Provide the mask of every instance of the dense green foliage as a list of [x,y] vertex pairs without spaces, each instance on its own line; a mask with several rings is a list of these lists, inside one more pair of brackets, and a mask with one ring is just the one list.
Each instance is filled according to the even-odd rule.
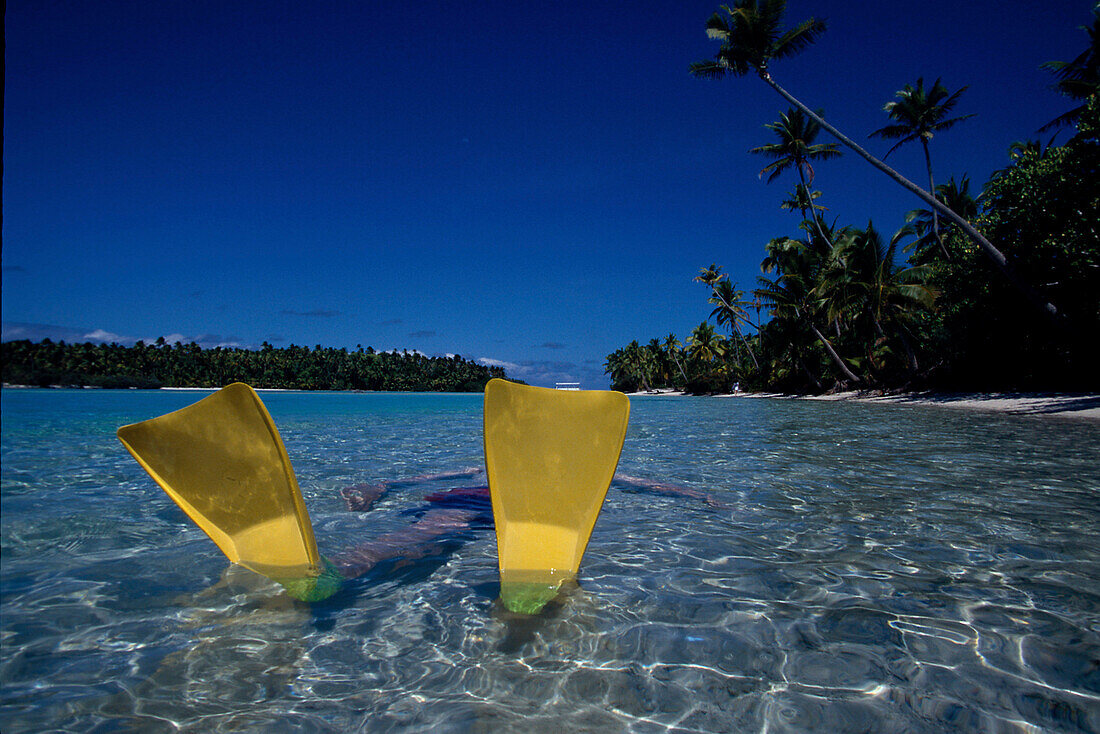
[[983,190],[978,226],[1005,249],[1016,269],[1065,313],[1065,321],[1053,327],[1029,308],[1011,285],[991,271],[986,261],[953,229],[944,238],[952,260],[935,263],[936,284],[942,292],[940,307],[930,322],[930,332],[944,361],[937,382],[957,387],[1096,389],[1100,382],[1096,358],[1100,348],[1100,179],[1100,99],[1096,95],[1079,118],[1078,133],[1064,145],[1040,150],[1038,144],[1016,147],[1014,164],[992,177]]
[[214,348],[204,350],[195,343],[170,345],[161,340],[151,346],[139,341],[133,348],[114,344],[69,344],[47,340],[36,344],[26,340],[0,344],[3,381],[8,384],[119,387],[220,387],[239,380],[255,387],[318,390],[371,390],[480,392],[491,377],[506,377],[502,368],[484,366],[460,357],[427,357],[418,353],[376,352],[371,348],[355,350],[293,346],[277,349],[265,343],[260,350]]
[[604,370],[611,375],[611,389],[632,392],[672,387],[699,393],[721,392],[728,390],[732,376],[726,357],[729,351],[729,341],[709,324],[704,321],[693,331],[686,347],[671,333],[663,342],[654,338],[644,346],[636,341],[608,355]]
[[[1088,31],[1092,47],[1072,62],[1048,64],[1059,76],[1057,90],[1086,104],[1058,121],[1077,125],[1070,140],[1044,150],[1037,144],[1014,144],[1008,167],[992,176],[976,199],[970,195],[968,176],[934,187],[935,198],[920,191],[923,200],[939,207],[912,211],[889,242],[873,227],[828,227],[823,220],[808,162],[815,151],[833,152],[814,141],[820,125],[866,159],[872,158],[779,88],[794,106],[768,127],[779,142],[752,150],[774,159],[766,170],[773,180],[786,170],[800,174],[794,194],[781,207],[802,214],[799,237],[780,236],[769,241],[751,301],[712,264],[695,279],[710,288],[711,319],[729,331],[728,340],[705,323],[695,329],[683,350],[674,335],[642,347],[636,342],[610,355],[605,367],[617,389],[681,388],[693,392],[725,391],[738,384],[746,388],[808,393],[843,388],[897,388],[1098,390],[1100,381],[1096,360],[1100,347],[1100,155],[1100,97],[1096,69],[1097,23]],[[805,48],[825,27],[812,19],[785,33],[779,30],[785,0],[744,0],[707,22],[708,34],[724,43],[716,60],[692,65],[696,76],[744,75],[753,70],[772,86],[767,63]],[[926,94],[921,83],[906,86],[884,109],[895,123],[877,132],[880,137],[924,142],[930,190],[933,182],[926,140],[964,117],[947,118],[961,91],[950,94],[937,82]],[[765,310],[767,318],[757,326],[749,317],[749,309]],[[872,160],[898,182],[904,179]]]

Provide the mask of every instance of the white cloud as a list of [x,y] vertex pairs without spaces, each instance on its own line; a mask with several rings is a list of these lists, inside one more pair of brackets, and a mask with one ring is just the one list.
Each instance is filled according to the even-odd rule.
[[32,330],[22,325],[12,324],[4,321],[2,331],[2,339],[5,341],[17,340],[34,337]]
[[479,363],[486,366],[495,367],[501,367],[508,371],[519,371],[523,369],[519,364],[504,361],[485,357],[475,360]]
[[103,329],[95,329],[94,331],[84,334],[82,339],[101,342],[114,342],[123,343],[127,341],[132,341],[132,338],[121,336]]

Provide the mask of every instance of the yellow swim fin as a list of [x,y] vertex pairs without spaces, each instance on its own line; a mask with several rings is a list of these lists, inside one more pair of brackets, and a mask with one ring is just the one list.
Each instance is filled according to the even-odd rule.
[[502,600],[511,611],[534,614],[556,595],[562,582],[574,579],[622,451],[629,415],[629,400],[622,393],[607,391],[566,391],[520,385],[495,378],[486,385],[484,404],[485,457],[497,538]]
[[190,406],[165,415],[118,429],[118,438],[153,479],[215,543],[230,560],[281,583],[294,597],[312,602],[334,594],[342,578],[319,554],[312,527],[289,458],[271,416],[252,387],[236,382]]

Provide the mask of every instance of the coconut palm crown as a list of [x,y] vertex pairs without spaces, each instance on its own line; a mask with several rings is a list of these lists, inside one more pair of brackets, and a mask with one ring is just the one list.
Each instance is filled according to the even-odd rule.
[[715,12],[706,23],[707,38],[721,41],[722,45],[714,60],[694,63],[689,69],[693,75],[704,77],[720,77],[728,73],[743,77],[751,71],[765,77],[769,61],[794,56],[813,43],[826,29],[824,20],[810,18],[787,30],[779,29],[786,7],[786,0],[741,0],[732,7],[721,6],[723,14]]
[[[921,140],[928,178],[928,192],[936,191],[929,149],[929,142],[936,132],[949,129],[959,122],[972,116],[949,117],[960,96],[968,88],[964,87],[950,94],[938,78],[929,90],[925,90],[923,77],[918,79],[916,86],[906,84],[904,88],[896,93],[897,99],[886,104],[883,109],[895,123],[871,132],[870,136],[900,140],[886,152],[884,159],[900,146],[915,140]],[[938,212],[932,208],[933,235],[946,257],[948,253],[942,242]]]
[[871,135],[899,141],[888,150],[885,157],[902,145],[920,139],[927,152],[927,144],[937,132],[949,129],[959,122],[974,115],[970,114],[952,118],[947,118],[967,87],[965,86],[950,94],[938,77],[930,89],[925,90],[923,77],[917,80],[916,86],[908,84],[896,93],[897,99],[886,104],[883,109],[894,122],[871,133]]
[[[811,221],[819,236],[826,238],[824,230],[816,215],[809,192],[815,176],[812,161],[833,159],[841,155],[838,145],[834,143],[814,143],[822,128],[815,120],[805,115],[795,106],[780,115],[779,121],[764,125],[777,137],[777,142],[753,148],[749,152],[773,158],[773,162],[760,171],[760,175],[768,174],[768,184],[788,169],[794,169],[799,177],[801,191],[809,205],[800,207],[804,220]],[[819,109],[815,113],[820,117],[825,113]]]
[[[777,142],[753,148],[749,152],[773,158],[773,162],[760,171],[760,175],[768,174],[767,182],[771,182],[788,169],[793,169],[797,171],[804,187],[811,185],[814,179],[814,171],[812,161],[836,158],[841,155],[837,143],[818,143],[814,142],[821,129],[820,125],[807,117],[798,109],[792,107],[782,114],[777,122],[766,124],[764,127],[776,134]],[[818,115],[824,115],[823,110],[817,110]]]

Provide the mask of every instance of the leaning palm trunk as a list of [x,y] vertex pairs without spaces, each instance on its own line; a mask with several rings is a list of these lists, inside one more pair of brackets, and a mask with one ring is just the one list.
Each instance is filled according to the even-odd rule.
[[760,366],[747,340],[741,332],[737,329],[737,334],[749,355],[757,372],[760,372]]
[[847,365],[835,350],[830,342],[812,322],[805,318],[805,321],[837,366],[850,381],[857,383],[863,382]]
[[822,386],[813,373],[807,367],[801,357],[797,357],[796,360],[798,365],[805,375],[813,385],[818,392],[824,391],[823,390]]
[[898,335],[901,342],[906,353],[910,375],[915,375],[919,370],[919,366],[916,354],[905,334],[903,330],[899,328]]
[[[916,354],[905,335],[903,327],[899,325],[896,332],[905,352],[910,375],[916,374],[919,368],[919,366]],[[873,322],[877,336],[884,341],[888,339],[888,337],[878,314],[872,310],[868,312]]]
[[803,218],[811,220],[823,242],[826,247],[831,247],[832,243],[823,230],[822,225],[814,208],[813,198],[801,167],[799,167],[798,171],[803,191],[809,206],[809,212],[808,217],[806,208],[802,208]]
[[730,315],[731,332],[736,332],[753,362],[755,368],[759,373],[760,367],[758,361],[747,341],[737,326],[733,305],[723,297],[715,286],[712,286],[712,293],[726,308]]
[[1019,278],[1003,253],[984,237],[966,220],[933,196],[872,155],[822,118],[788,92],[774,80],[764,67],[757,72],[761,78],[788,102],[794,105],[852,150],[931,207],[934,212],[938,212],[959,226],[971,240],[978,244],[1011,283],[1024,294],[1031,303],[1057,324],[1061,324],[1064,317],[1054,305],[1046,300],[1034,289]]
[[684,369],[680,362],[676,357],[674,353],[672,353],[671,356],[674,363],[678,369],[684,381],[685,386],[688,381],[685,370]]
[[[940,230],[939,217],[937,210],[933,208],[932,213],[933,234],[936,241],[945,258],[946,261],[951,262],[951,257],[943,241]],[[929,192],[936,192],[928,144],[927,139],[921,138],[922,145],[925,158],[929,182]]]

